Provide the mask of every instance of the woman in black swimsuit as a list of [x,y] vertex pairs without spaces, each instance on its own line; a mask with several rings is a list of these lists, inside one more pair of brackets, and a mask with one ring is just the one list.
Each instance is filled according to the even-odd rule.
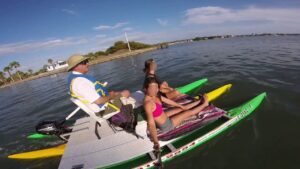
[[158,83],[159,85],[160,93],[161,91],[162,95],[170,99],[175,99],[183,95],[182,93],[181,93],[177,90],[169,86],[167,82],[165,81],[161,82],[160,80],[155,73],[156,73],[157,67],[157,65],[154,59],[147,59],[149,60],[145,61],[145,66],[144,70],[145,76],[144,85],[145,87],[145,82],[148,77],[154,77]]

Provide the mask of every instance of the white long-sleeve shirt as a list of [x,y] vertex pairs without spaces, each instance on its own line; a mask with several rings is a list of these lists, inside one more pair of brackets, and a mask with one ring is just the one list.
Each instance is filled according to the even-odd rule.
[[[95,89],[95,85],[89,80],[83,77],[78,77],[72,80],[72,89],[73,93],[83,99],[88,101],[90,103],[86,105],[91,109],[96,112],[100,111],[100,109],[98,105],[94,103],[97,99],[101,97],[97,92]],[[71,73],[76,74],[81,74],[81,73],[74,71]]]

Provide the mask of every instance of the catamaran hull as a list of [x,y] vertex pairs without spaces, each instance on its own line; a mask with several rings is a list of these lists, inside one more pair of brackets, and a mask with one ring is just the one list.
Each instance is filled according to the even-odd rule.
[[[145,139],[138,139],[132,135],[130,136],[126,133],[117,137],[122,141],[111,138],[110,147],[108,142],[102,142],[102,141],[91,143],[87,143],[92,147],[83,151],[91,152],[86,154],[80,151],[65,152],[60,165],[59,168],[70,168],[78,166],[85,168],[130,168],[138,166],[137,168],[151,168],[155,166],[156,160],[151,160],[150,155],[153,150],[152,146],[153,146],[152,142],[148,139],[145,132],[146,128],[146,123],[142,122],[137,129],[138,133],[142,135]],[[173,145],[188,137],[188,135],[165,142],[160,142],[161,147],[165,150],[169,148],[171,152],[164,154],[161,159],[163,163],[171,160],[192,150],[208,141],[218,135],[222,133],[242,120],[253,112],[260,104],[266,95],[267,94],[263,93],[246,103],[227,112],[228,118],[230,119],[219,119],[221,123],[197,138],[177,148]],[[172,152],[169,145],[172,145],[174,148]],[[74,150],[77,148],[75,147],[66,147]],[[78,150],[83,150],[83,147],[78,147]],[[148,163],[141,165],[143,161]],[[198,131],[193,132],[198,133],[201,129]],[[84,148],[88,148],[86,144]]]

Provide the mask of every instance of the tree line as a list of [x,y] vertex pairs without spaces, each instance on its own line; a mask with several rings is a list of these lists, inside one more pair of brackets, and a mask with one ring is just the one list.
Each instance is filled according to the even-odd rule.
[[[85,55],[85,57],[88,57],[92,59],[95,59],[102,56],[106,56],[112,54],[113,54],[127,50],[128,50],[128,44],[122,41],[118,41],[114,43],[114,45],[108,48],[104,51],[91,52]],[[151,45],[143,43],[132,41],[129,42],[131,50],[135,50],[142,49],[154,46],[152,45]]]
[[[17,80],[22,80],[22,78],[26,73],[23,72],[18,70],[19,66],[20,68],[20,63],[16,61],[12,61],[14,62],[10,62],[7,66],[3,68],[3,71],[0,71],[0,83],[1,85],[7,82],[15,82]],[[6,72],[9,76],[9,78],[4,77]],[[30,70],[27,71],[32,72],[31,68]]]
[[[17,68],[21,67],[21,65],[20,63],[16,61],[13,61],[3,68],[3,71],[0,71],[0,86],[3,85],[14,82],[22,80],[27,78],[47,71],[47,67],[48,65],[46,64],[39,70],[35,72],[31,69],[29,69],[26,71],[21,71]],[[53,60],[52,59],[48,59],[48,63],[51,65],[53,64]]]
[[[28,69],[27,71],[20,71],[19,68],[21,65],[19,62],[15,61],[10,62],[8,65],[3,68],[3,71],[0,71],[0,86],[18,81],[43,73],[47,71],[47,66],[51,65],[54,66],[54,63],[52,59],[47,59],[48,64],[44,64],[42,68],[35,72],[34,73],[32,69]],[[90,58],[93,59],[104,56],[104,57],[114,53],[121,52],[124,50],[128,50],[128,48],[127,43],[126,43],[122,41],[116,41],[113,46],[110,47],[104,51],[98,51],[93,53],[93,52],[86,54],[85,56]],[[131,41],[130,44],[131,50],[135,50],[140,49],[151,47],[152,45]]]

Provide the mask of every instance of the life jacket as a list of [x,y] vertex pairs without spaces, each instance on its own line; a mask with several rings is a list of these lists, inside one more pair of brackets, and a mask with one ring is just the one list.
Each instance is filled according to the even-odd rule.
[[[93,83],[97,92],[101,97],[104,96],[108,96],[109,94],[107,89],[103,83],[101,83],[95,79],[95,78],[90,75],[86,74],[78,74],[70,73],[68,79],[68,83],[70,94],[73,98],[79,99],[81,101],[85,104],[88,104],[89,102],[89,101],[85,99],[80,96],[76,95],[72,90],[72,84],[75,78],[80,77],[86,78],[87,79]],[[105,104],[100,104],[99,106],[100,108]]]

